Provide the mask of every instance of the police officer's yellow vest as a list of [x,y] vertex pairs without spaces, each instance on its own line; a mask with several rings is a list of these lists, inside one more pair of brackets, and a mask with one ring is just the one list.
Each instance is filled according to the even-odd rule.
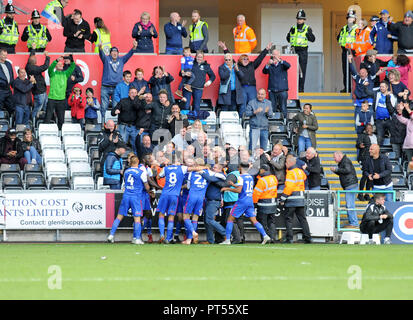
[[190,40],[191,42],[204,40],[204,36],[202,32],[202,28],[204,24],[205,24],[208,29],[208,25],[206,22],[202,21],[198,21],[194,30],[193,25],[192,23],[189,27],[190,35]]
[[5,25],[5,21],[4,17],[1,21],[0,19],[0,25],[3,29],[3,31],[1,35],[0,36],[0,43],[4,43],[10,45],[16,45],[18,41],[19,37],[19,36],[17,24],[13,19],[13,25],[10,31],[9,27]]
[[307,36],[308,29],[308,25],[304,25],[304,26],[301,31],[298,31],[297,25],[293,27],[294,33],[290,33],[290,42],[291,46],[298,47],[307,47],[308,45],[308,40],[306,34]]
[[339,39],[338,43],[339,41],[340,46],[345,47],[346,44],[350,44],[355,42],[356,38],[356,31],[358,27],[356,24],[354,24],[351,29],[352,30],[348,31],[348,27],[347,25],[343,27],[340,33]]
[[110,33],[104,32],[102,29],[98,28],[93,31],[95,31],[97,35],[97,39],[95,43],[95,48],[94,52],[97,53],[99,53],[99,44],[102,44],[102,49],[106,55],[109,54],[111,47],[111,40]]
[[48,3],[42,13],[42,17],[43,16],[52,21],[58,24],[62,23],[61,22],[54,12],[54,8],[57,7],[63,8],[62,4],[57,0],[55,0]]
[[48,41],[47,37],[46,28],[43,24],[38,32],[37,32],[33,25],[29,25],[28,28],[29,37],[27,41],[27,45],[30,50],[32,48],[32,44],[35,43],[35,49],[44,48],[46,48]]

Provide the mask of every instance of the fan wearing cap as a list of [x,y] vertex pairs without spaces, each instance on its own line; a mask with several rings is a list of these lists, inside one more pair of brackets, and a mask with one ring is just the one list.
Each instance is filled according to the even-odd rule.
[[390,31],[390,27],[392,24],[392,17],[390,17],[389,10],[383,9],[380,13],[381,18],[377,22],[372,29],[370,33],[370,43],[375,45],[375,50],[377,50],[379,54],[393,54],[393,40],[397,39]]
[[412,54],[413,52],[413,12],[410,10],[405,13],[403,21],[400,21],[396,23],[389,25],[389,30],[395,34],[398,38],[398,54]]
[[32,22],[30,25],[26,26],[21,37],[21,41],[27,42],[28,50],[30,52],[34,51],[35,52],[44,52],[48,43],[53,39],[47,27],[40,23],[40,15],[39,11],[35,9],[32,13],[31,18]]
[[286,37],[287,41],[291,44],[299,58],[299,62],[301,70],[300,74],[299,83],[299,92],[304,92],[304,86],[307,66],[308,54],[308,42],[315,42],[315,37],[311,28],[305,23],[306,17],[305,11],[301,9],[298,12],[296,17],[297,21],[296,25],[292,27]]
[[14,6],[10,3],[8,3],[5,8],[6,15],[0,22],[0,48],[6,49],[8,53],[15,54],[15,47],[18,41],[19,37],[19,33],[18,26],[14,18],[16,13]]
[[4,137],[0,138],[0,164],[19,164],[21,170],[23,170],[25,165],[27,162],[26,158],[24,157],[24,153],[21,140],[17,136],[17,131],[13,128],[9,128]]
[[[378,21],[380,21],[380,18],[378,16],[374,15],[370,18],[370,29],[372,30]],[[373,44],[374,46],[375,41]]]
[[[347,17],[347,25],[343,26],[338,36],[337,35],[337,40],[342,49],[342,63],[343,81],[344,89],[340,92],[347,92],[351,89],[350,78],[347,74],[347,56],[349,49],[346,48],[346,44],[353,44],[356,40],[356,31],[358,27],[356,23],[356,14],[354,10],[350,10],[347,14],[346,19]],[[353,50],[352,52],[353,56],[355,53]]]

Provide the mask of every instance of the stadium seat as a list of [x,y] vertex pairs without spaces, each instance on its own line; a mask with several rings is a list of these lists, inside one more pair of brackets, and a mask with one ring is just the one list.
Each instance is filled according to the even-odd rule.
[[67,165],[61,162],[47,162],[45,166],[46,177],[48,182],[50,183],[51,179],[54,177],[62,177],[67,178]]
[[408,177],[408,184],[409,190],[413,190],[413,174],[410,174]]
[[28,173],[26,177],[26,189],[29,190],[47,190],[47,187],[45,179],[43,174],[41,173]]
[[44,136],[40,136],[39,142],[42,150],[51,149],[62,149],[62,143],[59,137],[58,136],[50,135],[42,135]]
[[330,187],[327,179],[323,177],[321,179],[320,189],[323,190],[330,190]]
[[88,153],[90,157],[90,160],[93,164],[93,161],[101,159],[100,158],[100,156],[98,147],[90,147],[88,151]]
[[56,149],[46,149],[45,151],[44,149],[42,156],[43,162],[43,166],[45,166],[50,162],[56,162],[65,163],[65,155],[63,151],[64,150]]
[[69,149],[79,149],[84,150],[85,148],[85,143],[83,137],[79,136],[76,136],[68,135],[63,137],[63,144],[65,151]]
[[94,190],[95,184],[94,186],[94,181],[92,177],[77,176],[73,178],[73,190]]
[[[368,234],[361,234],[360,236],[360,240],[359,244],[364,245],[369,241],[369,239]],[[376,245],[380,245],[380,238],[379,234],[375,233],[377,234],[373,234],[372,240],[374,241]]]
[[18,164],[1,164],[0,168],[0,172],[1,174],[8,173],[20,173],[20,168]]
[[209,115],[209,117],[205,119],[206,124],[204,128],[204,131],[216,131],[217,120],[215,112],[210,112]]
[[286,122],[282,113],[280,112],[274,112],[272,117],[270,118],[268,118],[269,124],[270,125],[274,124],[275,125],[281,125],[286,124]]
[[200,106],[200,110],[211,111],[213,111],[213,107],[212,100],[210,99],[201,99]]
[[95,181],[96,181],[99,176],[102,176],[102,170],[101,165],[99,160],[96,160],[92,162],[93,173],[93,177]]
[[343,231],[341,235],[339,244],[355,244],[360,242],[360,233],[355,231]]
[[25,181],[26,179],[26,178],[28,174],[32,174],[43,173],[43,169],[41,164],[26,164],[23,171],[24,176],[23,176]]
[[69,164],[73,162],[89,162],[89,158],[87,153],[85,150],[75,149],[69,149],[68,151],[67,149],[66,155],[67,163]]
[[67,177],[52,177],[50,180],[49,185],[49,189],[52,190],[70,190],[70,186]]
[[392,174],[393,189],[396,190],[408,190],[408,184],[405,177],[401,175],[397,176],[393,176]]
[[81,136],[82,132],[82,131],[81,127],[79,123],[64,123],[62,126],[62,136],[63,138],[67,136]]
[[274,124],[270,124],[269,127],[269,134],[278,136],[278,137],[286,139],[289,138],[289,134],[287,128],[287,126],[283,125]]
[[107,122],[109,120],[113,120],[115,123],[116,125],[118,122],[118,116],[116,115],[117,116],[113,116],[112,117],[111,112],[110,110],[107,110],[105,114],[105,121]]
[[6,119],[8,121],[10,117],[8,112],[5,110],[0,110],[0,119]]
[[87,145],[88,149],[91,147],[97,147],[98,145],[98,135],[96,134],[91,133],[87,135],[86,140]]
[[97,182],[97,188],[95,189],[100,190],[108,190],[110,189],[109,185],[105,185],[103,184],[104,178],[102,177],[98,177]]
[[9,126],[8,122],[6,123],[0,123],[0,133],[3,137],[9,128]]
[[235,124],[239,124],[239,116],[238,112],[234,111],[221,111],[219,115],[219,122],[220,126],[225,123]]
[[64,124],[65,123],[71,123],[72,121],[71,110],[65,110]]
[[392,166],[392,174],[397,175],[404,175],[403,170],[400,164],[396,164],[393,162],[391,162]]
[[2,173],[1,176],[2,186],[3,190],[24,190],[21,178],[20,173]]
[[72,162],[70,163],[69,164],[69,176],[72,178],[76,176],[92,176],[92,169],[89,163],[85,162]]
[[102,132],[102,128],[101,124],[86,124],[85,127],[85,134],[92,133],[98,134]]
[[38,135],[39,139],[43,136],[48,135],[59,136],[59,130],[57,124],[52,123],[48,124],[40,123],[39,126],[38,131]]

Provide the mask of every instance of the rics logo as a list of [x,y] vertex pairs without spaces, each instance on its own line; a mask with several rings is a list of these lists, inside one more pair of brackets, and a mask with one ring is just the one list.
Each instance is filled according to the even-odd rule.
[[75,202],[74,204],[73,202],[72,209],[73,211],[77,213],[79,213],[83,211],[83,204],[79,202]]

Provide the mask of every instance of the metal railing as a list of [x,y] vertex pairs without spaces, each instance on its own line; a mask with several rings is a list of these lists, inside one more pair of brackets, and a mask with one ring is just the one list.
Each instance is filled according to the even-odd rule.
[[[341,204],[341,195],[344,194],[349,193],[362,194],[389,193],[393,195],[393,200],[395,203],[396,199],[396,190],[338,190],[336,191],[337,195],[337,201],[335,210],[337,210],[337,231],[339,232],[347,229],[341,227],[341,214],[347,214],[348,211],[361,211],[363,212],[367,209],[363,208],[350,208],[342,207]],[[358,230],[360,229],[355,227],[354,230]]]

